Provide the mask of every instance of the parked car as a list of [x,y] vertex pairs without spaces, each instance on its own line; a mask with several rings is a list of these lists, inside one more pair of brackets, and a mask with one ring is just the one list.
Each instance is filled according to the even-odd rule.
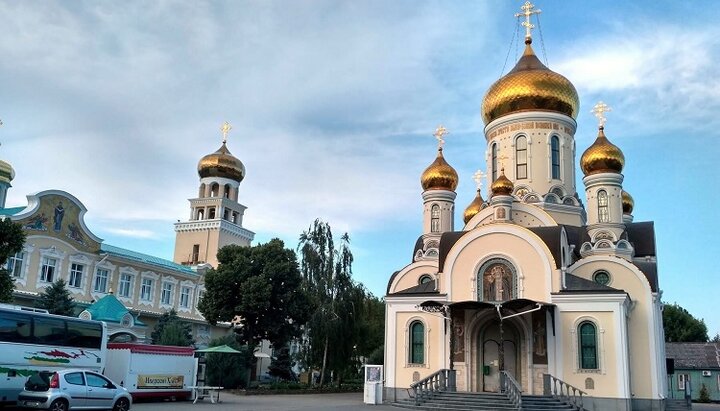
[[111,409],[115,411],[128,411],[132,403],[132,397],[126,389],[114,383],[106,377],[95,372],[71,369],[54,372],[40,372],[29,377],[25,385],[25,389],[18,395],[18,405],[24,408],[47,409],[53,411],[61,411],[85,409]]

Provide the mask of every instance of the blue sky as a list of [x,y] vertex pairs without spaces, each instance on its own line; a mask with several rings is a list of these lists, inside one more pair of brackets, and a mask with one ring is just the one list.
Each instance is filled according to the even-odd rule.
[[[460,172],[456,221],[474,195],[473,171],[484,167],[485,142],[479,104],[488,87],[513,65],[522,48],[511,44],[521,1],[231,1],[82,2],[0,1],[0,120],[0,158],[12,163],[17,173],[7,205],[24,205],[26,194],[50,188],[68,190],[88,207],[87,225],[108,243],[172,259],[174,237],[172,223],[189,215],[188,199],[197,192],[196,161],[219,147],[221,122],[233,124],[228,148],[247,165],[247,177],[240,187],[240,201],[248,206],[244,226],[256,232],[259,243],[278,236],[294,249],[299,235],[317,216],[331,223],[336,232],[349,231],[355,256],[355,277],[377,295],[383,295],[390,274],[408,263],[421,226],[420,174],[434,159],[436,144],[431,132],[441,123],[450,131],[445,148],[446,159]],[[612,106],[606,129],[608,137],[626,153],[625,188],[635,198],[635,221],[655,220],[660,280],[664,302],[677,302],[707,322],[711,336],[720,331],[720,316],[712,303],[718,294],[716,258],[720,250],[714,237],[720,230],[716,209],[720,197],[716,188],[720,99],[720,30],[716,23],[720,14],[714,2],[538,2],[542,36],[535,30],[535,49],[542,58],[544,48],[549,67],[573,81],[582,100],[576,137],[579,153],[594,141],[597,125],[589,110],[600,99]]]

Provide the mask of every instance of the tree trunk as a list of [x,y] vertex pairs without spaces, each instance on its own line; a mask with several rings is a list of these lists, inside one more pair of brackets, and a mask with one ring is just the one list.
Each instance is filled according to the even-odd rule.
[[320,387],[322,387],[324,383],[324,379],[326,368],[328,349],[329,341],[329,337],[327,334],[325,337],[324,347],[323,360],[320,379]]

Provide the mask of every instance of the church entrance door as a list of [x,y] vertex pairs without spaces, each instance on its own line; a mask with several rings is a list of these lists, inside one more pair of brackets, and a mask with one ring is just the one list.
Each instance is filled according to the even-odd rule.
[[[490,392],[500,392],[500,346],[501,342],[499,321],[495,321],[488,324],[480,334],[480,342],[479,347],[481,351],[479,356],[480,362],[478,380],[481,386],[481,391]],[[504,352],[504,368],[508,372],[517,380],[519,367],[518,352],[519,342],[515,328],[510,325],[509,322],[503,322],[503,337],[502,341]]]

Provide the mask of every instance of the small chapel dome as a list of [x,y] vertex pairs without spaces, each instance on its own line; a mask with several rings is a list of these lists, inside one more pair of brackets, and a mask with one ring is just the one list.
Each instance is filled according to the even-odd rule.
[[227,148],[226,143],[223,142],[222,146],[216,151],[201,158],[198,164],[198,173],[201,178],[210,177],[217,177],[228,178],[240,182],[245,178],[245,168],[242,162],[231,154]]
[[621,194],[622,202],[623,214],[627,215],[631,215],[634,207],[634,200],[632,196],[627,192],[624,189]]
[[483,209],[487,206],[482,198],[481,191],[477,189],[477,194],[473,200],[464,211],[464,215],[463,217],[465,225],[476,215]]
[[581,157],[580,163],[582,171],[586,176],[592,174],[608,172],[613,173],[621,173],[624,166],[624,156],[621,150],[607,139],[604,133],[604,126],[600,126],[597,138],[593,144],[585,150]]
[[8,163],[0,159],[0,182],[9,184],[13,180],[15,176],[15,172],[12,166]]
[[459,179],[456,170],[447,163],[444,158],[442,152],[442,148],[440,147],[435,161],[428,167],[424,171],[421,176],[421,185],[424,190],[445,190],[454,191],[457,187]]
[[492,183],[491,187],[491,191],[493,196],[500,195],[509,195],[513,192],[514,186],[512,182],[505,176],[504,172],[504,168],[501,168],[501,173],[499,177]]
[[578,113],[579,101],[578,94],[573,84],[565,77],[551,70],[542,63],[535,54],[531,46],[532,39],[528,37],[525,41],[526,47],[522,56],[510,72],[495,82],[488,90],[483,100],[482,109],[483,120],[486,125],[498,118],[515,112],[533,110],[552,111],[567,115],[575,119]]

